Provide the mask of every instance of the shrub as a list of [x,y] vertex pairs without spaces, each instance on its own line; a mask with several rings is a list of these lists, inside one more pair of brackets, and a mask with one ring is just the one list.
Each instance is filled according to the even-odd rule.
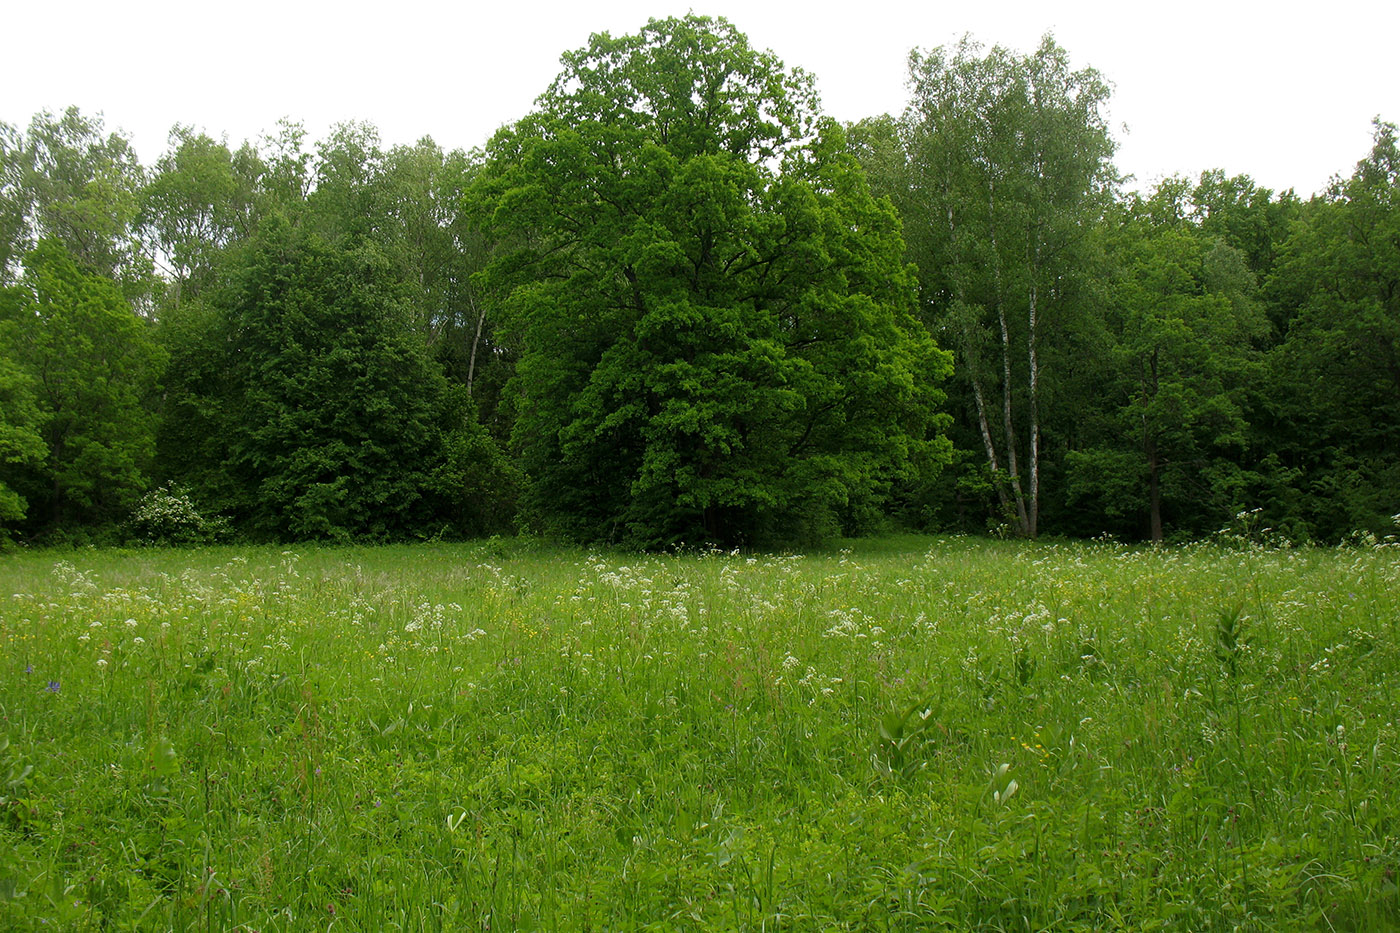
[[131,531],[134,538],[143,543],[153,545],[193,545],[213,543],[225,537],[228,529],[224,518],[209,518],[202,514],[185,488],[175,483],[168,483],[148,493],[143,497],[131,517]]

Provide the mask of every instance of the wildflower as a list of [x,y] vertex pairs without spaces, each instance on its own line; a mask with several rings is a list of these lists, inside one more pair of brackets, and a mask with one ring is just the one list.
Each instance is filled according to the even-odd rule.
[[97,666],[100,668],[105,668],[109,662],[105,658],[97,659]]
[[56,693],[60,691],[60,682],[56,680],[49,680],[47,688],[49,692]]
[[27,674],[33,673],[33,665],[31,664],[26,667],[25,672]]

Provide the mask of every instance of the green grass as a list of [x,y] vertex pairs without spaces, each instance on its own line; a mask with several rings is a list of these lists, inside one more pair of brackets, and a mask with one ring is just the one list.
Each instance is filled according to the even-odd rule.
[[1383,929],[1400,927],[1400,688],[1400,549],[1390,546],[1333,550],[1179,549],[902,538],[806,556],[631,556],[507,542],[407,547],[47,552],[0,558],[0,930],[229,930],[764,930]]

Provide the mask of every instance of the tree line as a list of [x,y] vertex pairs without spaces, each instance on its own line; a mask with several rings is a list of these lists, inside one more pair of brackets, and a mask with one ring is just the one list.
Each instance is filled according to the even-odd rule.
[[1234,522],[1318,542],[1390,530],[1400,505],[1400,165],[1395,126],[1376,120],[1372,151],[1323,193],[1305,200],[1214,171],[1131,192],[1114,168],[1106,82],[1047,38],[1029,55],[966,41],[909,56],[911,100],[905,113],[842,125],[822,116],[811,76],[785,66],[726,21],[693,16],[651,22],[634,36],[594,35],[524,116],[474,152],[445,152],[430,140],[386,148],[370,124],[345,123],[315,143],[293,122],[239,148],[182,125],[152,166],[95,115],[39,113],[24,131],[0,124],[0,528],[8,540],[51,541],[232,534],[251,540],[393,540],[528,531],[638,546],[789,544],[892,527],[1148,539],[1201,536]]

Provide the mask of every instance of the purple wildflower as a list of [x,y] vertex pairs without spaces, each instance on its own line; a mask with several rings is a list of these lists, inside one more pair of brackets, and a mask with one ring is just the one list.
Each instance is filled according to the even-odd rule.
[[49,692],[57,693],[60,689],[60,682],[56,680],[49,680],[47,688]]
[[33,665],[31,664],[26,667],[25,672],[27,674],[33,673]]

